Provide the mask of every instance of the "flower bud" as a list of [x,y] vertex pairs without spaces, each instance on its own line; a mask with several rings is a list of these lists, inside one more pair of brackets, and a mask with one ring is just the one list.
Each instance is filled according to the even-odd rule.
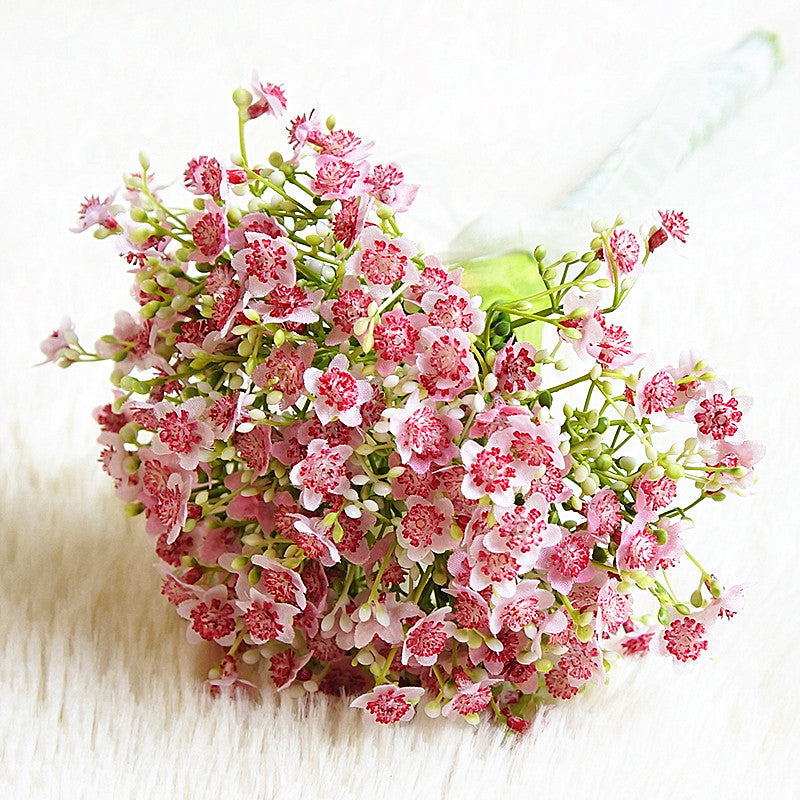
[[247,109],[253,102],[253,96],[251,92],[242,87],[238,87],[233,92],[232,97],[234,104],[241,109]]

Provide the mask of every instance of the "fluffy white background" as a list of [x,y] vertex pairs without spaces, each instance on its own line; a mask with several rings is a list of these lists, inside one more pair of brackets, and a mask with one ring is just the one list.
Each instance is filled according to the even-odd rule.
[[[0,11],[3,62],[0,275],[3,379],[0,385],[0,797],[40,798],[377,797],[541,796],[796,797],[800,792],[796,751],[800,743],[797,598],[797,284],[800,157],[800,13],[795,2],[562,3],[240,2],[233,4],[74,1],[62,7],[40,1]],[[161,596],[141,529],[122,514],[96,461],[91,408],[107,399],[106,367],[36,368],[39,341],[68,313],[87,343],[108,329],[115,308],[129,306],[126,275],[110,246],[68,233],[83,194],[113,190],[144,148],[161,177],[178,176],[189,156],[233,148],[236,122],[229,92],[258,68],[263,78],[285,83],[293,112],[319,107],[376,142],[379,160],[398,160],[422,190],[404,228],[431,252],[444,247],[471,217],[500,208],[543,210],[584,177],[658,101],[675,76],[719,55],[755,26],[771,27],[782,36],[786,64],[773,86],[662,187],[652,205],[685,208],[694,226],[687,257],[657,258],[621,316],[637,343],[668,363],[693,346],[756,397],[747,430],[769,446],[757,496],[729,501],[699,514],[691,546],[729,582],[751,582],[747,608],[724,631],[719,658],[682,677],[656,658],[614,671],[606,687],[541,715],[530,735],[511,744],[496,731],[425,720],[390,730],[364,729],[355,713],[334,705],[268,698],[256,706],[206,700],[199,689],[208,654],[185,643],[182,624]],[[282,143],[280,127],[264,122],[250,148],[270,150]]]

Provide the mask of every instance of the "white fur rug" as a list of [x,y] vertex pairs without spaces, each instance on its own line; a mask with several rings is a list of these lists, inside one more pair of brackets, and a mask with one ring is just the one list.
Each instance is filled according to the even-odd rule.
[[[410,4],[294,2],[290,9],[244,0],[225,12],[215,5],[143,2],[128,6],[76,0],[65,11],[37,1],[23,13],[0,12],[5,66],[2,193],[0,445],[0,798],[313,798],[632,797],[800,797],[800,645],[798,641],[798,373],[797,369],[800,140],[800,15],[792,2],[745,2],[721,15],[719,2],[672,3],[669,11],[639,3],[459,3],[426,10]],[[82,196],[112,189],[143,147],[163,177],[179,175],[187,158],[200,152],[225,152],[236,143],[231,90],[257,68],[265,79],[283,81],[296,112],[316,104],[375,141],[382,158],[399,161],[422,190],[405,230],[432,250],[443,248],[471,217],[505,204],[544,208],[584,176],[657,101],[665,81],[683,68],[717,56],[757,24],[774,28],[782,35],[786,64],[775,83],[661,189],[654,207],[684,207],[693,225],[687,255],[657,258],[621,316],[637,344],[669,362],[691,346],[755,396],[747,430],[769,447],[756,495],[700,510],[692,545],[727,583],[750,582],[746,609],[725,627],[718,657],[681,676],[655,657],[613,670],[607,685],[541,714],[528,736],[507,740],[497,729],[423,718],[388,731],[365,728],[357,714],[337,703],[268,697],[257,704],[208,699],[201,690],[208,654],[185,643],[184,624],[163,600],[145,536],[121,511],[97,463],[91,409],[107,399],[106,367],[38,368],[38,342],[68,313],[88,343],[105,331],[116,309],[127,305],[127,276],[108,246],[67,232]],[[280,144],[278,127],[263,135],[265,149]]]

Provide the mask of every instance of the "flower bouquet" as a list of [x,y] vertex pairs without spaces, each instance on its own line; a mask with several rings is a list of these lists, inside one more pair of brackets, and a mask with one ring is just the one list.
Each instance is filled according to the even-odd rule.
[[[449,269],[401,232],[397,219],[417,194],[396,163],[370,163],[370,143],[315,111],[290,121],[288,151],[252,161],[246,149],[245,128],[260,116],[281,117],[287,106],[281,87],[255,80],[251,91],[236,89],[240,153],[229,162],[204,154],[190,159],[183,176],[186,195],[172,203],[141,155],[141,171],[127,176],[122,197],[86,198],[77,228],[114,241],[132,276],[137,312],[118,311],[113,329],[88,352],[67,320],[41,345],[47,359],[65,367],[80,361],[111,361],[114,399],[96,410],[102,464],[131,515],[142,515],[163,576],[162,593],[185,621],[189,641],[217,643],[221,660],[207,680],[212,692],[300,691],[347,695],[371,723],[407,722],[420,704],[430,716],[494,719],[523,731],[539,704],[572,698],[590,684],[602,684],[613,661],[655,650],[683,666],[710,652],[715,624],[740,609],[741,587],[726,588],[691,552],[691,508],[748,489],[763,448],[744,437],[740,421],[750,402],[692,352],[666,366],[637,351],[627,331],[611,319],[660,246],[684,246],[690,225],[679,211],[659,211],[636,232],[621,220],[594,223],[583,247],[551,258],[543,248]],[[684,592],[672,578],[686,566],[695,572]]]

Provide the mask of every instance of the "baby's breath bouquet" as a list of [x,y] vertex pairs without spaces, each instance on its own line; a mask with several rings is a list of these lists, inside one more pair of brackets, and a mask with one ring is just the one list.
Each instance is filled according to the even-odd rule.
[[[288,150],[251,161],[244,131],[258,116],[281,117],[287,103],[281,87],[255,80],[252,91],[237,89],[240,153],[229,163],[209,155],[194,156],[184,171],[185,198],[170,202],[141,156],[141,171],[126,177],[122,197],[86,198],[77,228],[113,240],[132,275],[136,312],[118,311],[113,330],[87,352],[67,319],[42,345],[47,359],[65,367],[79,361],[111,361],[114,398],[96,410],[102,464],[131,515],[142,515],[163,576],[162,593],[186,622],[189,641],[217,643],[221,662],[208,676],[212,692],[300,691],[347,695],[372,723],[407,722],[421,703],[428,715],[494,720],[523,731],[538,705],[574,697],[589,684],[602,684],[613,661],[655,650],[683,666],[710,652],[716,623],[740,609],[741,587],[726,588],[693,554],[690,512],[701,501],[747,491],[763,448],[745,437],[740,423],[750,401],[721,381],[699,356],[688,352],[668,366],[638,352],[627,331],[611,319],[659,246],[684,246],[690,226],[679,211],[659,211],[635,233],[621,221],[595,224],[583,248],[552,258],[543,248],[449,269],[400,231],[397,220],[418,192],[396,163],[371,163],[371,143],[314,111],[290,121]],[[690,585],[672,579],[684,566],[696,571]]]

